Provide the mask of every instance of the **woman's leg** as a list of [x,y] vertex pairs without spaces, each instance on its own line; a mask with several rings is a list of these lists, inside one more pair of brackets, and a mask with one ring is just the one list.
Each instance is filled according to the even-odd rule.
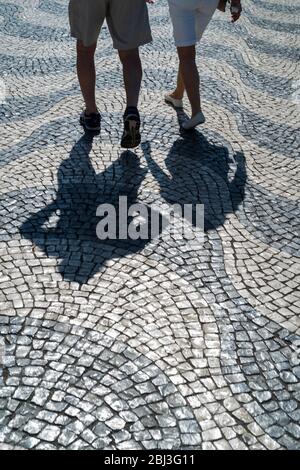
[[182,100],[184,95],[185,89],[185,87],[181,71],[180,64],[179,64],[177,80],[177,85],[175,91],[169,96],[171,96],[175,99],[177,99]]
[[200,88],[200,79],[199,74],[196,63],[196,50],[195,46],[188,46],[186,47],[178,47],[178,53],[180,64],[180,71],[185,88],[191,105],[192,111],[192,118],[196,115],[201,111]]

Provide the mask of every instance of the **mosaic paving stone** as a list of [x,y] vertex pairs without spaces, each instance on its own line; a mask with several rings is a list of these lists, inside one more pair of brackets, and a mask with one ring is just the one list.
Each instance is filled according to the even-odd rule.
[[[143,122],[143,144],[136,152],[122,153],[119,146],[124,100],[120,68],[105,26],[97,53],[97,95],[103,118],[100,136],[83,135],[77,121],[82,101],[75,73],[74,41],[69,36],[66,0],[0,1],[0,78],[7,91],[0,108],[0,334],[0,449],[300,449],[299,406],[300,344],[299,137],[299,60],[298,24],[299,2],[275,0],[244,0],[244,16],[234,27],[226,15],[217,12],[199,48],[199,63],[202,73],[203,104],[208,123],[193,133],[181,133],[178,126],[184,116],[163,103],[163,93],[174,86],[177,64],[166,0],[162,0],[150,8],[154,43],[143,48],[144,79],[140,105]],[[175,215],[173,233],[161,227],[160,237],[145,240],[99,241],[96,234],[98,204],[112,202],[117,206],[120,195],[160,212],[176,204],[204,204],[205,214],[204,234],[190,223],[193,240],[177,238],[182,217]],[[129,217],[124,223],[129,226],[135,217]]]

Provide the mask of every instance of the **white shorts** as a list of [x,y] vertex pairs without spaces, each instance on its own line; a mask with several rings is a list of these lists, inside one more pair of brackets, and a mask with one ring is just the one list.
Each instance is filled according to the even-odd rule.
[[203,34],[214,14],[220,1],[218,0],[168,0],[171,18],[173,24],[175,43],[177,47],[182,47],[195,45],[201,39]]

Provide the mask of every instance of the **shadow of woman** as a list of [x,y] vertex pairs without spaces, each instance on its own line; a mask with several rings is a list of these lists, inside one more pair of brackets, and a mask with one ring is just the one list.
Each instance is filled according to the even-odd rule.
[[181,132],[181,138],[175,141],[165,161],[165,167],[164,171],[152,157],[151,145],[147,142],[144,147],[144,153],[150,170],[160,186],[160,194],[169,205],[179,204],[184,215],[184,204],[193,204],[193,221],[196,222],[196,204],[204,204],[204,231],[209,231],[223,225],[228,214],[235,213],[244,199],[247,176],[244,155],[240,152],[231,155],[227,147],[210,143],[204,135],[195,130],[190,132]]
[[[148,169],[141,169],[138,157],[133,152],[123,152],[119,159],[101,173],[97,175],[90,160],[90,153],[92,149],[93,135],[85,134],[73,147],[69,157],[63,161],[58,170],[58,190],[52,203],[33,214],[22,224],[20,231],[23,237],[32,241],[34,245],[39,247],[47,256],[59,259],[59,270],[64,280],[77,282],[81,284],[87,283],[94,275],[102,269],[108,259],[121,258],[131,253],[138,252],[144,248],[150,239],[100,240],[97,236],[96,229],[100,219],[95,215],[100,204],[109,204],[114,206],[117,216],[116,223],[118,228],[118,220],[119,196],[127,196],[128,207],[137,202],[138,191]],[[125,223],[129,227],[135,217],[126,215]]]

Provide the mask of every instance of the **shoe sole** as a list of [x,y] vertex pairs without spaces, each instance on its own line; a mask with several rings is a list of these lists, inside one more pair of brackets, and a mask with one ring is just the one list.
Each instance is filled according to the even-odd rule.
[[121,147],[126,149],[135,148],[139,146],[141,142],[140,125],[140,123],[135,119],[129,119],[125,121],[125,127],[123,136],[121,142]]
[[206,123],[206,119],[197,123],[191,127],[185,128],[183,124],[182,123],[181,128],[185,131],[191,131],[197,129],[195,128]]
[[164,99],[165,103],[171,106],[175,109],[182,109],[184,108],[183,104],[179,106],[175,106],[173,102],[172,101],[167,99],[167,98]]

